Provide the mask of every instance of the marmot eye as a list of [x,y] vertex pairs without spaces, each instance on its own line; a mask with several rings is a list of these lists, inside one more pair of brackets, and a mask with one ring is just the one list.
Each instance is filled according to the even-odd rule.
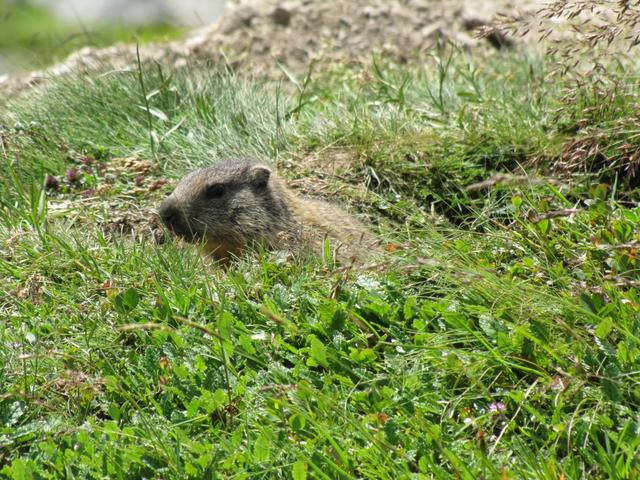
[[209,186],[206,190],[206,194],[207,198],[218,198],[222,197],[225,193],[225,189],[224,185],[220,184],[214,184]]

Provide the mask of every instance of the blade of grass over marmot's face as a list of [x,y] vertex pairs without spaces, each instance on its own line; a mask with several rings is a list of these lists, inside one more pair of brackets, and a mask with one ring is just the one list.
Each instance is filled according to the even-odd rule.
[[268,166],[249,159],[233,159],[220,162],[212,166],[191,172],[180,181],[173,193],[161,203],[159,213],[164,223],[172,232],[188,241],[201,242],[205,245],[205,253],[218,260],[227,260],[232,256],[238,256],[249,247],[259,245],[272,249],[277,248],[297,249],[303,244],[310,244],[319,254],[325,237],[340,244],[340,258],[362,258],[376,241],[372,234],[354,218],[339,207],[323,201],[300,198],[289,189]]

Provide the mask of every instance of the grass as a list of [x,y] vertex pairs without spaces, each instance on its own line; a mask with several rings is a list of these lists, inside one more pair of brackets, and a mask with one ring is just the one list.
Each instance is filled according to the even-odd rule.
[[[337,66],[305,81],[279,87],[197,67],[173,74],[153,67],[80,79],[57,80],[40,93],[12,100],[1,116],[0,250],[0,474],[10,478],[636,478],[640,472],[637,428],[639,352],[637,194],[615,166],[586,151],[584,167],[565,173],[567,146],[581,138],[595,138],[615,154],[620,136],[606,136],[615,121],[630,148],[639,146],[632,127],[634,95],[617,98],[619,109],[589,111],[589,126],[582,121],[587,105],[601,105],[585,85],[580,102],[568,101],[562,83],[546,79],[544,60],[511,54],[471,58],[444,50],[420,68],[378,61],[361,68]],[[226,271],[213,268],[190,248],[158,232],[149,214],[178,177],[193,168],[232,155],[251,155],[273,162],[303,193],[315,192],[339,200],[366,219],[389,245],[391,262],[382,270],[343,269],[319,259],[302,259],[264,252],[247,256]],[[627,70],[619,80],[633,86],[638,74]]]

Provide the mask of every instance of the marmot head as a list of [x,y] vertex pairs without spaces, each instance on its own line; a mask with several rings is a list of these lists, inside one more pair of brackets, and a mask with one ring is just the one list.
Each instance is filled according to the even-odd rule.
[[190,173],[181,180],[171,195],[162,202],[159,208],[159,215],[166,226],[177,235],[189,241],[206,241],[209,250],[222,249],[218,256],[223,257],[231,253],[236,254],[249,244],[255,242],[272,243],[280,231],[285,230],[290,219],[286,202],[277,181],[268,167],[250,160],[228,160]]

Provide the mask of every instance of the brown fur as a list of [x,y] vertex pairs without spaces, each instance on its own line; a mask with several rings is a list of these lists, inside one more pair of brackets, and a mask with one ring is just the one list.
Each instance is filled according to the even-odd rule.
[[298,248],[309,243],[317,253],[321,251],[324,238],[328,238],[342,259],[356,258],[361,260],[377,247],[378,242],[366,228],[350,215],[338,207],[327,202],[298,197],[266,166],[250,160],[230,160],[189,173],[177,186],[173,193],[162,202],[158,212],[169,229],[189,241],[204,241],[205,253],[223,261],[239,255],[251,246],[260,245],[270,249],[285,248]]

